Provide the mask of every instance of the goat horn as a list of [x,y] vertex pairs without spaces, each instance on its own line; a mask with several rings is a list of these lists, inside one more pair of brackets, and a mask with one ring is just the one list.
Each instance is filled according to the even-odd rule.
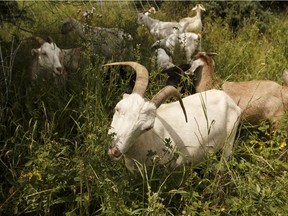
[[180,103],[182,109],[185,117],[185,121],[188,122],[187,117],[186,111],[182,100],[179,92],[176,88],[170,85],[167,86],[163,88],[152,98],[151,102],[155,104],[156,108],[157,108],[168,99],[172,97],[174,97],[178,99]]
[[206,56],[207,55],[212,56],[219,55],[215,52],[198,52],[199,55]]
[[43,43],[47,42],[42,38],[37,36],[33,38],[39,43],[39,45],[45,44]]
[[142,65],[136,62],[116,62],[112,63],[109,63],[102,66],[124,65],[126,65],[132,67],[136,72],[136,78],[134,86],[132,93],[137,93],[144,97],[145,92],[148,85],[149,78],[149,74],[147,69]]
[[215,52],[210,52],[206,53],[207,55],[212,56],[219,55]]

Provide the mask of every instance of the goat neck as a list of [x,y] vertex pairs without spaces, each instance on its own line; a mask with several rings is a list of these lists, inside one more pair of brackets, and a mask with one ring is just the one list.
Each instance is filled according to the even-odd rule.
[[154,25],[160,21],[156,19],[154,19],[150,17],[144,13],[139,13],[138,16],[138,24],[141,24],[149,29],[150,29],[154,26],[156,26]]
[[[213,84],[213,80],[212,78],[214,75],[214,71],[213,60],[208,54],[204,53],[198,53],[194,58],[193,62],[192,60],[192,65],[190,70],[195,74],[195,78],[196,80],[195,84],[196,92],[200,92],[205,91],[212,88]],[[215,80],[219,80],[216,82],[222,82],[222,80],[218,78]]]

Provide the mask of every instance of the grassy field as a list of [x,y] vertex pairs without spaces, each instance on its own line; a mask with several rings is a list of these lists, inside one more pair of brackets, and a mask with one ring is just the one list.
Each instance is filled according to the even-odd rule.
[[[257,125],[240,125],[232,157],[224,166],[215,156],[211,156],[202,169],[185,166],[173,171],[157,164],[151,169],[144,168],[135,176],[126,169],[123,159],[117,163],[108,160],[107,151],[111,139],[107,134],[112,118],[114,106],[129,89],[129,77],[125,80],[120,78],[117,68],[110,71],[101,67],[105,62],[102,57],[94,54],[88,44],[84,44],[73,34],[66,36],[60,35],[61,20],[67,16],[77,17],[76,11],[79,7],[84,11],[94,6],[97,13],[88,24],[123,28],[134,37],[134,50],[128,60],[137,61],[147,67],[150,73],[150,82],[146,95],[149,99],[165,85],[166,78],[157,68],[153,52],[150,48],[153,42],[148,30],[136,23],[137,13],[148,7],[147,2],[122,1],[118,2],[86,2],[18,1],[19,10],[25,9],[28,19],[13,23],[1,22],[0,71],[0,169],[0,215],[156,215],[264,215],[284,216],[288,214],[288,159],[287,146],[288,132],[288,115],[282,117],[282,128],[273,131],[265,121]],[[202,14],[204,27],[202,37],[202,51],[216,52],[215,61],[217,74],[225,80],[240,81],[255,79],[270,79],[282,84],[282,72],[288,65],[288,24],[287,7],[278,3],[202,1],[207,11]],[[38,46],[27,38],[33,35],[42,36],[52,36],[59,47],[64,48],[82,45],[86,47],[85,56],[87,61],[77,74],[69,74],[66,86],[57,86],[53,80],[39,80],[31,84],[29,77],[30,50]],[[160,2],[150,1],[159,11],[154,17],[164,20],[176,20],[188,14],[193,15],[190,11],[196,2],[180,2],[170,1]],[[132,70],[127,67],[127,73],[132,75]],[[94,56],[94,62],[89,61],[91,55]]]

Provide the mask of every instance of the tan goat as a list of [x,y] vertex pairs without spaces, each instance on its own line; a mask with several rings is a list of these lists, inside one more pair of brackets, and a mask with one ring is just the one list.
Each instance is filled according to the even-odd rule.
[[275,127],[279,127],[279,121],[281,117],[288,108],[288,87],[285,80],[286,74],[284,71],[284,85],[282,86],[275,82],[270,80],[256,80],[240,82],[234,82],[224,81],[215,75],[214,70],[214,62],[210,55],[202,52],[201,52],[196,55],[191,63],[191,68],[185,73],[193,73],[196,79],[195,87],[197,92],[201,92],[213,88],[223,89],[243,110],[242,120],[243,120],[252,124],[256,124],[263,120],[269,120]]

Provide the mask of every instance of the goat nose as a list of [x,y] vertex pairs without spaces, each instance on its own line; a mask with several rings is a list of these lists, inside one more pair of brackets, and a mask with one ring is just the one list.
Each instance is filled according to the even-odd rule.
[[56,69],[59,73],[60,75],[62,72],[62,67],[56,67]]
[[122,154],[119,149],[115,146],[110,146],[108,150],[108,155],[109,155],[111,159],[116,159],[116,160],[120,158]]

